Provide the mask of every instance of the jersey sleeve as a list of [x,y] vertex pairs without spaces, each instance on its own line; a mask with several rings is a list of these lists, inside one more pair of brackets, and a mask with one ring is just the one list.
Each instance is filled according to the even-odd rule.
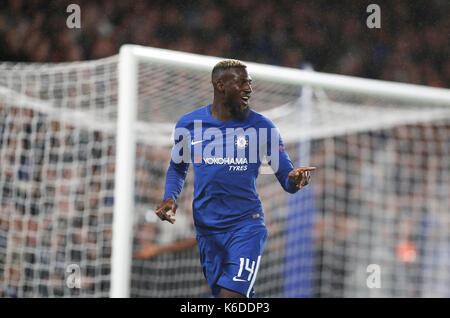
[[[176,132],[178,128],[183,128],[179,120],[175,128],[174,139],[174,145],[172,149],[170,162],[168,170],[166,175],[165,190],[163,201],[169,198],[173,198],[174,201],[176,201],[183,187],[185,180],[186,175],[189,167],[189,161],[185,159],[191,155],[186,156],[183,151],[189,148],[185,146],[189,143],[188,139],[187,134],[177,134]],[[185,158],[181,160],[180,158]]]
[[279,160],[280,164],[278,170],[275,174],[277,178],[284,190],[290,193],[296,193],[299,189],[294,182],[289,181],[288,175],[294,168],[294,167],[287,152],[284,147],[284,145],[280,135],[279,142]]
[[[284,190],[289,193],[296,193],[299,189],[294,182],[289,181],[288,175],[294,168],[294,167],[288,154],[283,143],[281,136],[278,129],[270,120],[266,119],[266,124],[269,129],[269,136],[267,142],[267,153],[270,159],[268,163],[272,168],[274,172],[277,179]],[[273,146],[272,143],[276,143]]]

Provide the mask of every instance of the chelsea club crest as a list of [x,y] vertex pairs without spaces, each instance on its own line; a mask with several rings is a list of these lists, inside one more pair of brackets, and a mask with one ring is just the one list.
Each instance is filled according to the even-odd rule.
[[235,143],[238,149],[243,149],[248,146],[248,138],[245,136],[238,136],[236,139]]

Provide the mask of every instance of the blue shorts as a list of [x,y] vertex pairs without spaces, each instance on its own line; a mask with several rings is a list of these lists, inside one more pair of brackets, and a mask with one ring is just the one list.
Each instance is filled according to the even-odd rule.
[[201,263],[203,272],[214,297],[219,297],[221,287],[237,292],[249,298],[254,296],[254,285],[260,264],[261,258],[266,242],[268,235],[267,228],[262,224],[257,224],[247,226],[237,230],[223,233],[197,236]]

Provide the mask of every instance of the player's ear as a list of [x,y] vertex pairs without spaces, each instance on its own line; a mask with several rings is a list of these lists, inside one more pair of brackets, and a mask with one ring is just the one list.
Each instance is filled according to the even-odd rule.
[[220,92],[223,93],[225,90],[224,84],[222,80],[218,79],[217,81],[216,79],[215,85],[216,89]]

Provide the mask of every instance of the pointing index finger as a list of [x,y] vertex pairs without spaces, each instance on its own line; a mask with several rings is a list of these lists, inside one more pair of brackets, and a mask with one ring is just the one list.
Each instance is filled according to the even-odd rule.
[[300,167],[295,170],[302,171],[312,171],[318,169],[315,167]]

